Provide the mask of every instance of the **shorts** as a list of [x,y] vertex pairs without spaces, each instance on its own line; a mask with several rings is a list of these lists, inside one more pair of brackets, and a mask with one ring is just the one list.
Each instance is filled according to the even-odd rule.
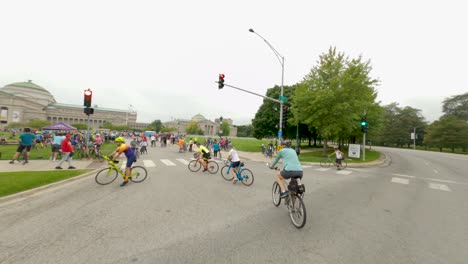
[[16,151],[21,153],[25,148],[26,150],[26,152],[30,152],[31,148],[31,145],[22,145],[20,144],[17,149],[18,150]]
[[341,164],[342,159],[338,159],[338,157],[335,162],[338,164]]
[[211,155],[209,151],[208,153],[203,153],[203,159],[206,160],[211,159]]
[[61,145],[57,144],[53,144],[52,147],[52,152],[59,152],[59,151],[61,147]]
[[239,167],[240,163],[240,161],[235,161],[237,162],[232,162],[231,165],[232,168],[236,168]]
[[288,171],[282,170],[280,173],[281,176],[285,179],[295,178],[299,178],[302,179],[303,175],[303,171]]
[[136,155],[131,156],[133,157],[127,157],[126,168],[131,168],[133,163],[136,162],[137,158],[136,160]]

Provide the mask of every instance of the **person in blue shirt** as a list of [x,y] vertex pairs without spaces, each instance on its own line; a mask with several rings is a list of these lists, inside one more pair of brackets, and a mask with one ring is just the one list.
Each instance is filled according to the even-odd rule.
[[19,137],[19,145],[16,152],[13,157],[13,159],[8,163],[13,164],[15,160],[17,160],[19,156],[23,150],[26,150],[25,159],[24,163],[28,163],[29,156],[31,147],[35,138],[35,135],[31,133],[31,129],[29,128],[24,128],[24,133],[22,133]]
[[214,140],[213,149],[214,153],[214,157],[217,158],[217,155],[220,150],[220,146],[216,139]]
[[270,168],[274,168],[280,159],[282,159],[283,169],[277,173],[276,177],[276,181],[279,185],[281,189],[281,197],[283,198],[289,195],[289,191],[285,187],[284,179],[298,178],[298,185],[302,185],[299,179],[302,179],[303,174],[303,170],[298,158],[296,151],[292,149],[289,141],[282,141],[283,148],[278,152],[276,157],[272,164],[271,164]]

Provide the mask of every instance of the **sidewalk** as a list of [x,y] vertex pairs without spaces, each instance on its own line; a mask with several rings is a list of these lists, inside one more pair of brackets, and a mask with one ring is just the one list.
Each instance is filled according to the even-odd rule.
[[[58,165],[59,161],[43,160],[32,160],[27,163],[23,165],[22,163],[15,161],[15,164],[9,164],[9,160],[2,160],[0,163],[0,172],[28,171],[40,171],[57,170],[54,168]],[[97,161],[89,160],[73,160],[72,165],[78,170],[89,169],[93,170],[101,167],[106,165],[106,163]],[[63,170],[67,170],[68,166],[68,162],[64,162],[61,166]]]

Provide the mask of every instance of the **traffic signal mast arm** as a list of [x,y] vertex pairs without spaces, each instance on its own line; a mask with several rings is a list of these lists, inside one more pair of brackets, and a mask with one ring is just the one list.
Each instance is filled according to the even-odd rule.
[[[262,95],[246,90],[226,84],[223,84],[223,86],[231,87],[232,88],[245,92],[255,95],[271,100],[275,102],[281,103],[285,103],[281,101],[276,99],[272,98]],[[219,82],[215,82],[218,83],[219,85]]]

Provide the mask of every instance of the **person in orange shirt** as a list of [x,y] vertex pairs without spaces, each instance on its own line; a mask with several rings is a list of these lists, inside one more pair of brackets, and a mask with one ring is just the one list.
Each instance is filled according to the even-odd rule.
[[180,137],[178,141],[179,151],[179,153],[182,153],[184,150],[184,146],[185,142],[184,138]]

